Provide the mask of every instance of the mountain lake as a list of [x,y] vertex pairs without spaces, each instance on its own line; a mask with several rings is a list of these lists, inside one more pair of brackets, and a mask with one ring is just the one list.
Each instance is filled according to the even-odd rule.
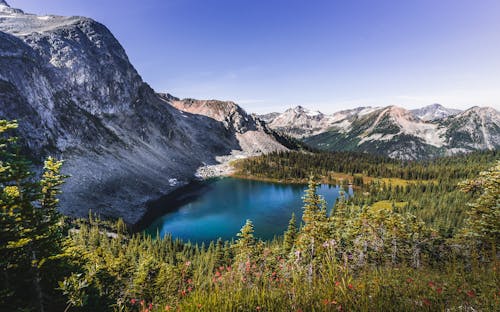
[[[218,178],[198,183],[195,187],[181,190],[174,200],[161,200],[155,203],[155,209],[166,212],[162,215],[156,217],[144,231],[154,236],[171,234],[173,238],[177,238],[195,243],[209,242],[221,238],[225,240],[236,239],[236,235],[247,220],[251,219],[255,227],[255,236],[264,239],[271,239],[275,236],[283,234],[294,211],[298,225],[301,221],[302,211],[302,198],[307,185],[291,184],[282,184],[231,178]],[[322,195],[327,202],[328,211],[330,211],[338,196],[341,188],[337,186],[321,185],[318,189],[318,194]],[[353,194],[352,188],[349,188],[348,193]]]

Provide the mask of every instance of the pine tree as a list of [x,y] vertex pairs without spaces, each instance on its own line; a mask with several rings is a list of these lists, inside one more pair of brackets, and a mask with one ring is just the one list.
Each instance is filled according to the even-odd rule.
[[[32,164],[21,156],[15,138],[9,137],[6,132],[17,127],[16,123],[4,121],[0,121],[0,231],[0,251],[2,255],[0,262],[0,267],[2,278],[2,289],[5,290],[0,303],[7,307],[30,307],[40,311],[45,311],[45,297],[57,287],[57,278],[59,271],[55,266],[43,266],[48,262],[57,258],[62,254],[63,222],[57,210],[58,201],[56,197],[59,193],[63,178],[60,174],[61,163],[49,158],[45,164],[44,172],[41,181],[37,181],[29,169]],[[51,277],[43,280],[42,275]]]
[[218,238],[215,245],[215,250],[214,250],[216,261],[216,266],[221,266],[225,264],[226,264],[224,253],[225,253],[224,248],[224,243],[221,238]]
[[323,197],[317,193],[317,189],[320,184],[315,181],[314,177],[311,177],[303,199],[303,214],[302,219],[304,223],[300,230],[297,240],[297,249],[300,253],[303,260],[312,264],[312,260],[320,255],[323,244],[328,240],[329,234],[329,229],[326,212],[326,203]]
[[292,216],[289,222],[288,227],[284,234],[283,248],[283,252],[285,255],[289,253],[293,248],[298,232],[298,230],[296,224],[296,220],[295,213],[292,213]]
[[3,304],[9,308],[9,304],[15,305],[19,302],[30,302],[31,293],[25,290],[33,289],[23,281],[32,279],[29,275],[31,271],[31,255],[29,251],[35,237],[35,211],[32,203],[40,199],[36,184],[31,181],[32,175],[27,167],[29,163],[18,155],[19,149],[16,145],[17,138],[8,136],[7,131],[17,128],[17,122],[0,121],[0,166],[0,185],[2,189],[0,196],[1,213],[0,220],[0,251],[2,255],[0,262],[0,266],[3,282],[2,289],[5,289],[6,295],[1,297],[7,300]]
[[238,238],[234,246],[236,258],[243,261],[249,261],[254,253],[257,241],[254,236],[254,228],[253,224],[251,220],[247,220],[245,224],[241,229],[239,233],[237,234]]
[[479,241],[488,248],[490,248],[494,251],[500,249],[500,160],[495,166],[484,172],[481,172],[478,178],[464,182],[460,184],[461,189],[466,192],[470,192],[476,195],[475,200],[468,204],[470,208],[467,221],[466,235],[471,238]]

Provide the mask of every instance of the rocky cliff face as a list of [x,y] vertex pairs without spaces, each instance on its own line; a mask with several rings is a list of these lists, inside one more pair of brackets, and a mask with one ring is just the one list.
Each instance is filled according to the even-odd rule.
[[466,152],[474,150],[490,149],[490,150],[500,148],[500,113],[493,108],[485,107],[474,107],[461,113],[444,119],[439,122],[440,127],[445,131],[443,136],[445,139],[445,144],[450,148],[450,152]]
[[[144,82],[129,61],[125,51],[106,27],[90,19],[81,17],[36,16],[9,7],[4,1],[0,1],[0,118],[19,119],[19,135],[23,137],[26,150],[35,161],[40,161],[47,155],[54,155],[65,159],[64,173],[71,175],[64,187],[61,205],[63,212],[72,216],[87,216],[89,209],[104,216],[124,218],[127,223],[136,223],[146,211],[145,202],[155,199],[190,181],[199,167],[217,163],[217,157],[237,151],[250,154],[285,148],[252,120],[245,123],[232,117],[222,120],[226,111],[221,111],[217,117],[180,111],[173,106],[175,98],[158,95]],[[237,136],[252,136],[251,131],[264,136],[273,144],[249,148]],[[234,110],[242,115],[242,110],[235,105]]]
[[252,154],[254,155],[273,150],[283,150],[287,149],[277,140],[281,139],[260,120],[254,116],[248,114],[240,107],[233,102],[227,101],[186,99],[182,100],[178,99],[174,99],[170,102],[174,107],[182,111],[205,116],[221,122],[230,133],[234,133],[239,145],[245,150],[247,154]]
[[500,147],[500,131],[499,112],[492,108],[483,108],[475,107],[463,112],[445,108],[439,105],[432,105],[421,109],[410,111],[394,106],[390,106],[382,108],[360,108],[338,112],[330,115],[326,115],[321,113],[311,114],[305,109],[290,109],[269,121],[270,127],[296,137],[301,138],[308,144],[314,147],[327,150],[347,150],[367,152],[403,159],[414,159],[429,158],[484,149],[496,149]]

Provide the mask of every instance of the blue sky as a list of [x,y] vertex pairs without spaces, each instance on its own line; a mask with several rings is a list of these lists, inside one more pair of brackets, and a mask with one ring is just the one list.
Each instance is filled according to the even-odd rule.
[[91,17],[105,24],[115,35],[125,48],[132,62],[142,76],[155,90],[185,97],[233,100],[252,112],[280,111],[298,105],[329,112],[360,106],[398,105],[409,108],[438,103],[451,107],[466,108],[475,105],[500,108],[500,1],[492,0],[135,0],[7,0],[10,5],[36,14],[81,15]]

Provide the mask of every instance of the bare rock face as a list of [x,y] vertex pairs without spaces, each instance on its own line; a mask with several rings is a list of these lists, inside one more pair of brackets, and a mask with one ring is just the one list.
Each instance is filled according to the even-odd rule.
[[64,171],[71,176],[64,186],[61,202],[62,211],[70,216],[85,217],[90,210],[105,217],[121,217],[130,224],[136,223],[146,211],[145,202],[157,198],[190,181],[199,167],[206,165],[215,165],[219,156],[229,155],[234,151],[255,153],[254,147],[249,148],[239,137],[250,136],[253,131],[275,143],[258,147],[260,153],[284,148],[272,135],[262,130],[255,120],[245,120],[246,113],[236,105],[210,114],[194,114],[176,109],[173,105],[175,98],[158,95],[144,82],[129,61],[124,49],[105,26],[90,19],[82,17],[36,16],[8,6],[4,1],[0,0],[0,118],[19,120],[19,134],[22,138],[27,153],[39,163],[49,154],[65,159]]
[[234,133],[239,145],[246,154],[246,156],[250,156],[273,151],[286,150],[287,148],[280,143],[276,133],[271,130],[259,119],[256,116],[247,114],[244,110],[233,102],[229,101],[184,99],[185,100],[175,99],[170,102],[173,106],[182,111],[205,116],[221,122],[230,133]]

